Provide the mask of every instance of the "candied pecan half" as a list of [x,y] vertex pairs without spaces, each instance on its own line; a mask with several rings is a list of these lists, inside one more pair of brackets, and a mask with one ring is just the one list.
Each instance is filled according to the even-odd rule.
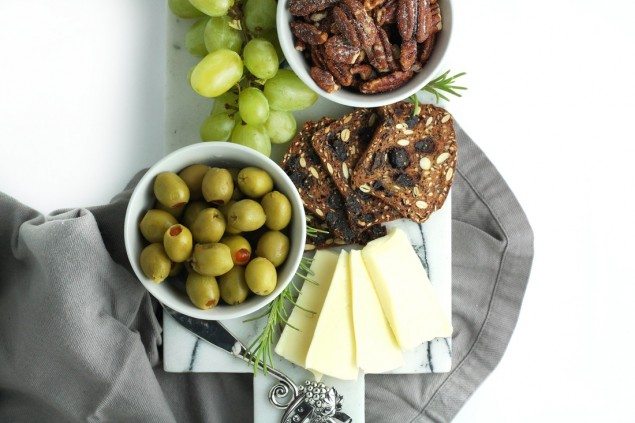
[[422,43],[432,35],[442,29],[442,18],[439,4],[434,0],[420,0],[418,10],[417,27],[416,36],[417,42]]
[[365,64],[360,64],[362,65],[357,65],[352,67],[351,70],[351,74],[356,75],[357,75],[362,79],[360,80],[366,81],[372,78],[374,74],[373,68],[369,65]]
[[397,24],[402,40],[408,40],[414,37],[416,26],[417,0],[399,0],[397,14]]
[[353,82],[353,76],[350,71],[350,65],[345,64],[336,62],[327,58],[325,62],[327,70],[332,74],[336,82],[342,86],[350,86]]
[[383,26],[387,24],[391,24],[396,22],[397,8],[398,5],[397,0],[388,0],[388,2],[379,8],[375,12],[375,19],[378,26]]
[[400,61],[401,68],[405,71],[411,70],[413,66],[417,59],[417,43],[415,39],[410,39],[410,40],[403,42],[401,46]]
[[328,38],[328,33],[321,31],[315,26],[311,24],[304,22],[299,21],[295,21],[290,24],[292,33],[300,40],[307,44],[312,45],[317,45],[322,44],[326,42]]
[[333,75],[329,72],[316,66],[310,68],[310,74],[312,78],[320,88],[329,93],[335,92],[341,88],[335,81]]
[[323,68],[325,68],[326,67],[324,59],[324,53],[323,46],[313,46],[310,50],[310,55],[313,65]]
[[314,13],[324,10],[333,5],[339,2],[339,0],[289,0],[289,5],[288,7],[291,14],[295,16],[308,16]]
[[341,6],[345,6],[345,10],[349,12],[349,16],[351,17],[362,46],[366,49],[372,47],[376,41],[377,35],[377,28],[373,20],[358,0],[342,0]]
[[324,43],[325,49],[326,57],[335,61],[350,64],[354,64],[359,56],[360,54],[360,49],[353,47],[345,41],[342,36],[337,35],[329,38],[325,44]]
[[360,86],[360,90],[362,93],[369,94],[381,93],[391,91],[400,87],[406,83],[412,78],[413,74],[411,71],[403,72],[405,71],[395,71],[391,73],[366,82]]
[[378,42],[370,48],[365,50],[366,54],[371,65],[379,72],[386,72],[390,71],[386,56],[386,53],[381,42]]
[[393,47],[386,32],[383,28],[378,28],[378,38],[383,48],[386,59],[388,70],[396,70],[397,66],[394,58],[395,54],[393,50]]
[[431,56],[436,39],[436,34],[432,34],[430,37],[425,40],[425,42],[421,44],[421,52],[420,56],[419,61],[422,65],[426,63],[430,56]]
[[333,27],[337,30],[336,33],[342,34],[351,46],[359,48],[361,45],[355,26],[344,11],[343,9],[338,6],[335,6],[332,11],[333,19]]

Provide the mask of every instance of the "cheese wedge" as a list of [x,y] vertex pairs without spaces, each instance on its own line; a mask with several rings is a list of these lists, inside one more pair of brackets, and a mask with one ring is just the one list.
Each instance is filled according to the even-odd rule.
[[330,376],[344,380],[356,380],[358,375],[355,352],[355,339],[353,323],[350,284],[349,279],[349,260],[347,251],[341,251],[336,268],[313,335],[306,359],[306,368]]
[[366,268],[360,251],[352,250],[350,254],[350,275],[354,329],[355,336],[357,365],[366,373],[380,373],[393,370],[403,365],[403,354],[384,314],[377,294]]
[[[316,252],[310,268],[313,273],[310,278],[314,283],[305,281],[296,302],[300,307],[295,307],[292,311],[288,321],[292,327],[286,325],[275,348],[276,353],[295,364],[306,368],[306,358],[322,307],[331,283],[338,259],[338,255],[332,252],[321,250]],[[315,312],[317,314],[309,313],[301,308]]]
[[370,242],[362,251],[362,257],[378,294],[383,311],[402,350],[411,350],[424,342],[439,337],[449,337],[452,333],[452,327],[447,315],[441,307],[425,270],[406,233],[394,227],[386,236]]

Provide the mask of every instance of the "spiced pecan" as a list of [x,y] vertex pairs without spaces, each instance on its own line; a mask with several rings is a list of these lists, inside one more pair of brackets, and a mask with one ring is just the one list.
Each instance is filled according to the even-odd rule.
[[326,67],[324,59],[324,55],[323,46],[315,46],[310,49],[310,55],[313,65],[323,68],[325,68]]
[[327,58],[325,62],[327,70],[332,74],[336,82],[342,86],[350,86],[353,82],[353,76],[350,71],[350,65],[345,64],[336,62]]
[[315,66],[310,69],[310,74],[312,78],[320,88],[329,93],[335,92],[341,88],[335,81],[333,75],[329,72],[321,68]]
[[366,82],[360,86],[360,90],[362,93],[369,94],[381,93],[394,90],[400,87],[406,83],[412,78],[414,72],[408,71],[395,71],[391,73]]
[[292,33],[300,40],[307,44],[312,45],[317,45],[322,44],[326,42],[328,38],[328,34],[320,30],[314,25],[304,22],[299,21],[295,21],[290,24]]
[[383,48],[386,59],[388,70],[392,71],[398,69],[394,58],[395,56],[392,45],[386,32],[383,28],[378,28],[378,38]]
[[436,34],[432,34],[431,36],[426,39],[424,43],[421,44],[421,52],[420,56],[419,61],[422,65],[426,63],[430,56],[431,56],[436,39]]
[[362,65],[357,65],[352,67],[351,70],[351,74],[359,76],[361,80],[366,81],[372,78],[374,73],[373,69],[370,65],[364,64],[360,64]]
[[442,19],[439,4],[434,0],[419,0],[418,11],[416,36],[417,42],[422,43],[433,34],[441,30],[442,26]]
[[359,48],[361,45],[355,26],[348,16],[341,7],[335,6],[332,11],[333,19],[333,26],[337,33],[342,34],[351,46]]
[[335,61],[350,64],[354,64],[359,56],[360,54],[360,49],[353,47],[345,41],[343,37],[338,35],[329,38],[325,44],[324,43],[326,57]]
[[339,0],[289,0],[289,5],[288,7],[291,14],[295,16],[308,16],[314,13],[319,12],[326,9],[331,6],[339,2]]
[[354,25],[362,46],[366,49],[371,47],[375,44],[377,36],[377,28],[373,20],[358,0],[342,0],[341,4],[349,14],[352,19]]
[[375,19],[378,26],[383,26],[387,24],[391,24],[396,22],[397,8],[398,4],[397,0],[388,0],[388,2],[379,8],[375,12]]
[[417,43],[415,39],[411,39],[402,43],[400,53],[400,63],[402,70],[406,71],[411,70],[413,66],[417,59]]
[[414,37],[416,28],[417,0],[399,0],[397,14],[397,24],[402,40],[408,40]]
[[389,67],[386,56],[386,53],[380,41],[370,48],[365,50],[366,54],[371,65],[379,72],[389,72]]

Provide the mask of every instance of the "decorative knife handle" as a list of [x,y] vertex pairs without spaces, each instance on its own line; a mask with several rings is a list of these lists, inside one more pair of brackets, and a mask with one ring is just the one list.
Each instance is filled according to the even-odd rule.
[[[266,372],[279,381],[272,387],[269,393],[269,400],[271,404],[280,409],[286,410],[280,423],[351,423],[352,419],[341,411],[343,398],[333,387],[329,387],[322,383],[306,380],[304,385],[298,386],[285,374],[267,365],[258,359],[254,364],[261,370]],[[250,354],[238,340],[232,349],[232,354],[248,363],[253,364]]]

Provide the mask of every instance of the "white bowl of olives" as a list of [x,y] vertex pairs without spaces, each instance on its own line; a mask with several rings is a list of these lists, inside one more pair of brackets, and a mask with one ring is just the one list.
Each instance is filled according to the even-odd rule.
[[127,210],[124,226],[125,245],[132,269],[148,291],[161,303],[185,315],[206,320],[226,320],[248,315],[265,306],[281,293],[294,277],[302,258],[306,236],[306,220],[301,199],[291,180],[277,164],[262,154],[241,145],[222,142],[195,143],[171,153],[151,167],[141,179],[132,194]]

